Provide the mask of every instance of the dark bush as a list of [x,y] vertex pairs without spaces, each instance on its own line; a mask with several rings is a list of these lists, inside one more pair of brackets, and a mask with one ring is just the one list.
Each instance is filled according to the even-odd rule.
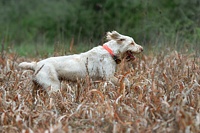
[[122,33],[134,36],[134,39],[144,44],[152,44],[156,42],[165,42],[165,40],[173,42],[178,39],[180,41],[187,41],[196,43],[200,35],[200,2],[197,0],[193,0],[189,1],[185,0],[180,1],[174,0],[167,0],[163,1],[157,0],[123,0],[125,1],[117,0],[47,0],[0,0],[0,12],[1,16],[0,21],[0,34],[1,38],[6,38],[8,42],[13,41],[17,44],[25,42],[40,42],[53,43],[58,40],[61,41],[69,41],[74,37],[76,43],[85,42],[91,42],[102,39],[106,31],[112,30],[116,30]]

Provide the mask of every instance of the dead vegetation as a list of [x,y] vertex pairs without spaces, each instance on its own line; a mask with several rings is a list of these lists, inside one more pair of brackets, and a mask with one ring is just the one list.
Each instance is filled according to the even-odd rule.
[[195,55],[182,54],[175,51],[169,54],[162,53],[156,56],[143,56],[132,64],[135,67],[129,71],[122,63],[118,71],[117,76],[126,77],[130,82],[130,88],[126,88],[122,82],[117,88],[110,83],[101,81],[93,82],[87,78],[82,81],[75,83],[64,81],[62,89],[60,93],[54,93],[49,96],[45,90],[34,88],[32,81],[32,71],[20,71],[17,64],[24,60],[30,60],[18,57],[13,54],[4,54],[0,59],[0,131],[3,132],[63,132],[111,132],[115,133],[120,132],[180,132],[200,132],[200,58]]

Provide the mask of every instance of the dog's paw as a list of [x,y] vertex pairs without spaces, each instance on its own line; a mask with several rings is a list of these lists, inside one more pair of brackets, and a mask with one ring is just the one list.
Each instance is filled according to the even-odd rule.
[[126,87],[129,88],[130,88],[130,80],[129,82],[128,78],[124,78],[124,82]]

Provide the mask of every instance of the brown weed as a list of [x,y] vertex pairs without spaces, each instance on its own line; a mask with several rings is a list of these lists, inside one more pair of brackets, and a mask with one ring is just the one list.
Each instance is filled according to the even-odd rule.
[[[0,132],[7,132],[81,132],[132,132],[200,132],[200,58],[194,55],[182,54],[175,51],[169,54],[162,53],[157,56],[147,56],[143,55],[140,59],[137,59],[127,67],[122,63],[115,76],[121,77],[120,86],[115,86],[108,82],[98,81],[94,82],[86,78],[86,81],[79,81],[75,83],[64,81],[62,83],[62,88],[60,92],[49,95],[46,91],[40,88],[34,89],[32,81],[32,72],[28,70],[23,71],[18,68],[18,63],[25,60],[13,54],[4,54],[0,59]],[[127,89],[122,81],[126,77],[130,82],[130,87]]]

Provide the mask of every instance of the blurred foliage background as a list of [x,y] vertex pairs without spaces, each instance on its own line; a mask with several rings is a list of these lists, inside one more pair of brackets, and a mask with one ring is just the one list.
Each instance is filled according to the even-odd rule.
[[179,50],[180,49],[199,50],[200,44],[199,45],[200,35],[200,0],[0,0],[0,36],[2,48],[9,47],[13,47],[23,54],[29,54],[42,49],[45,51],[50,51],[60,44],[64,45],[64,49],[70,48],[70,42],[79,47],[79,52],[97,45],[101,45],[105,39],[104,36],[107,31],[117,30],[120,33],[131,36],[135,39],[138,44],[148,47],[160,49],[161,48],[172,47]]

